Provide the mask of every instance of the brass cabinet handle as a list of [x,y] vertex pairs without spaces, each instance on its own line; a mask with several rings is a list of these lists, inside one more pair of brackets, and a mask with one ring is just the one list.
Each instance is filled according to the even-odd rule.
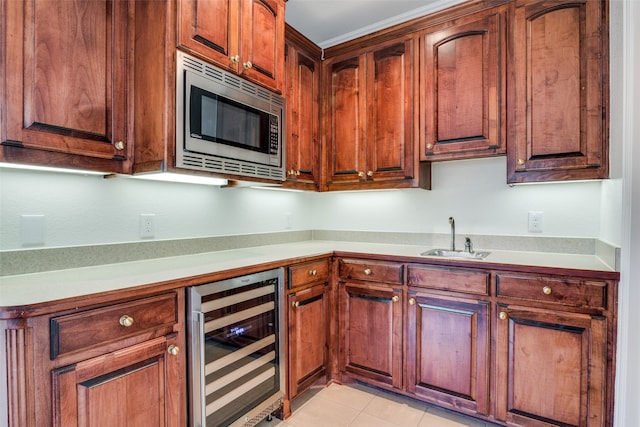
[[370,177],[372,177],[374,174],[374,172],[370,170],[370,171],[367,172],[367,176]]
[[169,346],[167,350],[170,355],[176,356],[179,354],[180,350],[178,346],[173,344]]
[[364,270],[364,274],[366,275],[370,275],[372,274],[372,270],[369,268],[365,268]]
[[499,314],[499,319],[502,320],[506,320],[508,317],[507,313],[503,311],[502,310]]
[[363,178],[365,175],[366,174],[362,171],[359,171],[358,173],[358,177]]
[[408,302],[410,306],[411,305],[414,305],[416,303],[416,299],[414,298],[410,298]]
[[399,297],[396,295],[394,295],[391,300],[393,301],[391,302],[395,302],[394,303],[399,301]]
[[517,161],[518,165],[523,165],[525,164],[525,160],[523,159],[518,159]]
[[238,63],[240,59],[239,55],[233,55],[235,56],[231,56],[230,59],[232,63],[233,64],[234,64]]
[[292,307],[296,308],[299,307],[300,303],[299,301],[295,301],[292,303]]
[[314,270],[310,270],[309,273],[310,276],[316,276],[317,274],[317,270],[313,269]]
[[426,145],[427,150],[429,150],[433,149],[433,144],[430,143]]
[[129,327],[133,325],[134,321],[134,319],[128,315],[122,315],[119,320],[119,324],[124,327]]
[[552,292],[552,288],[548,286],[544,286],[542,290],[542,292],[546,295],[550,295]]
[[249,61],[248,61],[243,64],[245,70],[246,68],[247,70],[252,68],[253,64]]
[[126,145],[124,141],[116,141],[114,144],[115,149],[118,150],[122,151],[123,150],[126,148]]

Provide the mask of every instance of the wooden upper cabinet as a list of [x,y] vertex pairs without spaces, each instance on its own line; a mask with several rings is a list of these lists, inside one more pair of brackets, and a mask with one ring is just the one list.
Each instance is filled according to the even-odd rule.
[[517,2],[511,7],[510,16],[512,30],[509,63],[512,71],[509,83],[510,91],[507,109],[514,114],[509,121],[509,141],[507,171],[509,183],[540,181],[608,178],[608,30],[608,2],[590,1]]
[[422,160],[446,160],[497,155],[506,153],[505,128],[506,124],[505,95],[505,57],[504,40],[505,24],[504,13],[496,11],[452,21],[431,29],[422,37],[421,106],[420,156]]
[[129,171],[132,148],[129,139],[130,87],[127,68],[133,60],[130,39],[134,2],[123,1],[73,0],[58,2],[45,0],[3,2],[0,27],[4,44],[0,66],[0,99],[2,114],[0,121],[0,161],[71,167],[123,173]]
[[284,84],[284,48],[285,4],[284,0],[181,0],[179,5],[178,28],[178,46],[225,69],[241,75],[261,85],[282,93]]
[[320,124],[320,97],[321,53],[320,49],[290,27],[287,27],[286,58],[286,85],[285,94],[287,105],[286,137],[287,153],[286,157],[287,171],[287,181],[286,186],[302,189],[317,190],[319,180],[321,147]]
[[407,39],[374,48],[356,56],[331,59],[326,66],[326,85],[325,98],[327,102],[327,170],[326,185],[328,190],[375,188],[414,187],[420,185],[417,157],[415,153],[416,100],[414,96],[416,85],[415,51],[416,39]]

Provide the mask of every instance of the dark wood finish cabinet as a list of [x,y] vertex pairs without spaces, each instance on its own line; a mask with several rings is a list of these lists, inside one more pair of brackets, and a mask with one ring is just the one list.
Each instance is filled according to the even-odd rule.
[[470,15],[429,29],[421,38],[421,96],[420,159],[425,160],[442,160],[481,157],[504,154],[506,150],[506,111],[505,107],[506,95],[506,66],[504,41],[506,24],[504,9]]
[[286,86],[285,93],[287,110],[286,123],[286,135],[287,153],[286,157],[287,171],[287,181],[285,186],[295,188],[313,190],[319,190],[320,170],[321,165],[320,102],[321,50],[311,42],[292,28],[287,26],[285,35],[286,45]]
[[489,272],[464,269],[430,267],[413,265],[408,267],[408,305],[406,326],[407,336],[406,355],[407,391],[424,400],[468,413],[490,415],[490,300],[481,298],[482,294],[488,297],[490,278]]
[[[339,351],[340,355],[339,368],[341,373],[384,387],[402,389],[403,343],[402,274],[403,264],[371,262],[362,263],[358,260],[341,260],[339,270]],[[390,281],[381,281],[386,276]]]
[[130,123],[132,86],[127,69],[134,60],[132,45],[134,2],[127,1],[79,0],[56,2],[38,0],[34,1],[2,1],[1,7],[0,30],[3,42],[0,64],[0,107],[3,116],[0,122],[0,161],[124,173],[130,172],[132,152],[132,137]]
[[223,68],[241,75],[257,83],[283,94],[284,80],[284,48],[285,0],[180,0],[178,8],[178,46]]
[[510,37],[508,57],[510,71],[508,109],[512,115],[508,121],[508,147],[507,179],[509,183],[560,180],[608,178],[608,49],[608,1],[591,1],[517,1],[510,5]]
[[[417,87],[416,67],[417,59],[417,39],[410,38],[379,46],[372,47],[366,51],[356,55],[331,58],[325,62],[325,116],[326,125],[325,134],[327,150],[326,163],[326,189],[331,190],[428,186],[428,164],[424,164],[420,170],[415,149],[416,112],[417,105],[414,93]],[[423,175],[421,182],[420,171]]]
[[490,303],[486,301],[476,301],[433,295],[419,288],[409,288],[407,320],[407,348],[406,352],[407,368],[407,391],[427,401],[457,409],[488,416],[490,410],[489,375],[490,348],[489,333],[490,317]]
[[288,364],[287,368],[288,376],[288,398],[293,399],[327,374],[329,366],[330,302],[329,280],[330,272],[330,262],[327,258],[291,265],[288,270],[288,288],[292,290],[287,294],[288,316],[287,326],[288,330]]
[[85,306],[90,300],[77,299],[78,308],[30,318],[4,321],[2,325],[7,343],[7,370],[11,378],[8,385],[10,426],[110,426],[117,425],[140,426],[182,426],[186,424],[186,374],[184,324],[184,292],[179,290],[113,302],[104,302],[99,306]]
[[511,425],[542,426],[556,425],[569,426],[606,426],[612,423],[606,412],[607,320],[601,316],[545,310],[512,305],[498,305],[498,312],[496,342],[496,418]]

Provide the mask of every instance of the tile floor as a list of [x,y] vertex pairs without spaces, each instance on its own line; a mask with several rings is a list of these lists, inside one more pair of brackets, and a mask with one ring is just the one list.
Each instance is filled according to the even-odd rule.
[[416,427],[488,427],[494,425],[484,421],[458,415],[418,401],[374,388],[358,384],[348,385],[331,384],[331,386],[314,388],[303,394],[292,403],[292,416],[285,421],[273,418],[271,422],[263,421],[256,427]]

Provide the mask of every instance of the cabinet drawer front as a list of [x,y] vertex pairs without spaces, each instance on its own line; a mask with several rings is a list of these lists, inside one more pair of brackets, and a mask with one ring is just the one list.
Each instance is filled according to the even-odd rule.
[[360,280],[376,282],[381,282],[393,284],[403,284],[403,265],[397,263],[370,261],[346,259],[339,260],[339,275],[341,279]]
[[497,296],[525,299],[559,304],[575,307],[602,308],[606,310],[607,292],[607,282],[603,281],[556,277],[535,276],[511,274],[496,274],[496,292]]
[[289,278],[288,285],[290,289],[321,280],[327,280],[329,275],[329,260],[325,259],[323,260],[307,262],[291,266],[289,269]]
[[408,269],[408,281],[410,286],[417,286],[435,289],[483,295],[488,295],[490,273],[481,271],[441,268],[430,268],[411,266]]
[[52,318],[50,322],[51,352],[51,360],[61,355],[108,342],[126,338],[161,327],[170,327],[178,321],[176,295],[172,293],[85,311],[77,313]]

